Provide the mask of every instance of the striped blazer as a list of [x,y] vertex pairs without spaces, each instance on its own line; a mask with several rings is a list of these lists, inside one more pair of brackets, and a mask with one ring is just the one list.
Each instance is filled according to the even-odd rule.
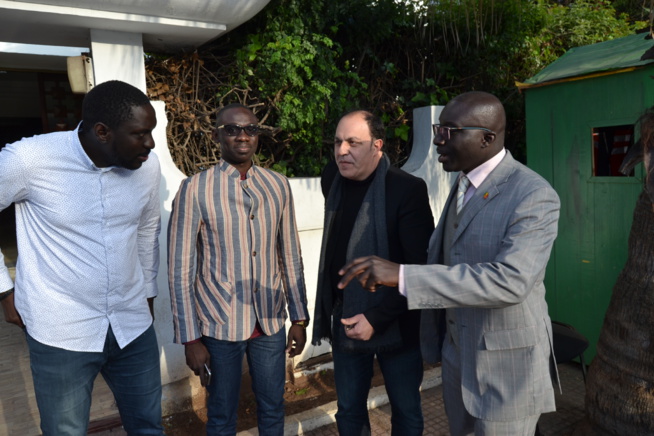
[[265,334],[273,335],[284,326],[287,306],[292,320],[309,320],[304,275],[292,196],[288,180],[280,174],[254,165],[248,170],[246,179],[241,180],[239,171],[222,159],[217,166],[183,180],[174,201],[168,229],[168,261],[172,311],[176,342],[185,343],[204,335],[221,340],[242,341],[250,337],[258,320]]

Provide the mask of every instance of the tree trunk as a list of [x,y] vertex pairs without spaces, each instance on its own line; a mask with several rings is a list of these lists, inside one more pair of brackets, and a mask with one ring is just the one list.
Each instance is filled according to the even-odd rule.
[[587,424],[583,434],[631,436],[654,434],[654,206],[644,190],[639,198],[635,209],[628,245],[628,260],[614,287],[611,301],[606,314],[597,348],[597,354],[589,369],[586,391],[586,404]]

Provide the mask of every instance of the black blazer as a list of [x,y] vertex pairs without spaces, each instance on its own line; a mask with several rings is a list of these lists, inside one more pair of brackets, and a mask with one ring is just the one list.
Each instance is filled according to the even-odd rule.
[[[425,264],[427,260],[427,253],[429,241],[434,228],[434,221],[429,202],[427,187],[423,179],[411,175],[397,168],[390,166],[386,178],[386,214],[389,254],[389,260],[401,264]],[[364,314],[375,330],[375,334],[382,334],[395,319],[399,318],[400,329],[405,345],[419,343],[420,311],[415,310],[409,311],[406,298],[395,292],[387,296],[379,306],[367,310]],[[321,181],[323,194],[326,199],[335,177],[340,176],[335,161],[330,161],[323,171]],[[334,238],[328,238],[328,246],[333,243]],[[326,266],[333,260],[327,257]],[[333,251],[328,248],[328,253]]]

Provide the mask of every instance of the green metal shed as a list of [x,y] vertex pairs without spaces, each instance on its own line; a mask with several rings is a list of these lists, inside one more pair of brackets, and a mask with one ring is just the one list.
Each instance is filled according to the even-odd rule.
[[548,266],[546,278],[547,298],[551,319],[571,324],[588,337],[590,344],[587,357],[592,359],[615,282],[626,261],[628,239],[635,202],[643,187],[643,167],[639,164],[633,173],[627,176],[619,174],[618,169],[626,151],[639,135],[636,122],[645,109],[654,105],[654,41],[645,34],[636,34],[622,38],[572,49],[532,78],[516,85],[526,94],[527,164],[548,180],[561,197],[561,212],[558,237]]

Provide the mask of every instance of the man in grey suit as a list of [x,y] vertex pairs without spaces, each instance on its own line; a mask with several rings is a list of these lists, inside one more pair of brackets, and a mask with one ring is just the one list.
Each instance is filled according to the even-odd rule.
[[429,245],[428,265],[400,265],[372,256],[355,259],[339,271],[343,276],[340,288],[356,277],[363,287],[373,291],[379,286],[399,286],[400,292],[407,297],[409,309],[424,309],[421,320],[421,344],[425,360],[442,363],[444,401],[452,435],[533,435],[540,414],[555,410],[552,381],[556,371],[553,363],[551,322],[548,314],[543,282],[546,266],[557,231],[560,204],[557,194],[543,178],[515,160],[504,147],[505,113],[501,102],[493,95],[482,92],[470,92],[458,96],[447,104],[434,131],[439,160],[446,171],[460,171],[459,182],[453,188]]

